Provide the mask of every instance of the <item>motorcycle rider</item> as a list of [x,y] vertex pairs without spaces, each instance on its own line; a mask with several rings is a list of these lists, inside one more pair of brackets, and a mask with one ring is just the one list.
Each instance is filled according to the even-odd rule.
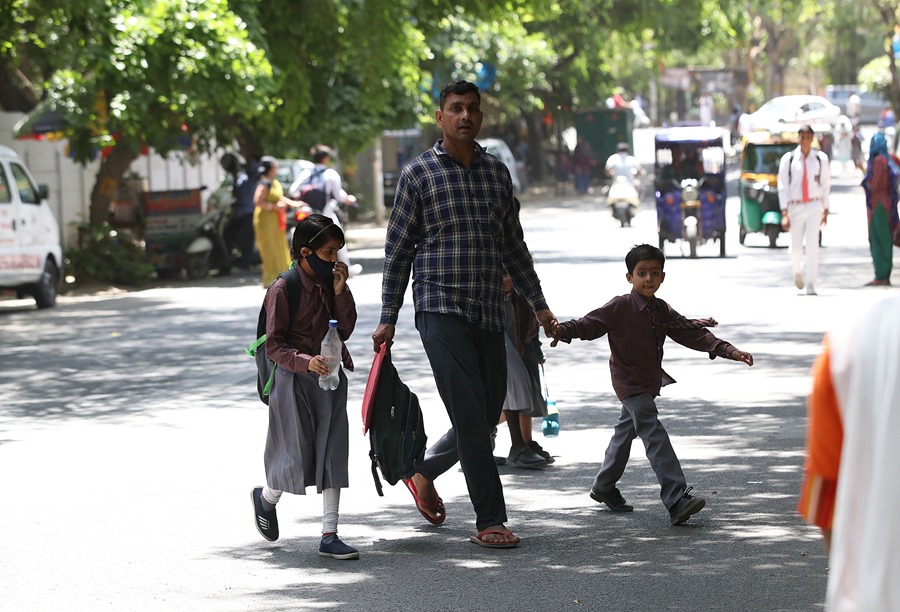
[[607,175],[614,180],[619,176],[624,176],[632,183],[640,196],[641,185],[638,177],[646,173],[645,172],[636,158],[630,154],[630,148],[628,144],[624,142],[619,142],[616,147],[617,152],[609,157],[606,162],[605,167]]

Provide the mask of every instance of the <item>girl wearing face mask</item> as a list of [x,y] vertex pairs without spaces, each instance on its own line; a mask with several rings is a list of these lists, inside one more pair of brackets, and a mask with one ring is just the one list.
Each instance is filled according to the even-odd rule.
[[337,536],[340,489],[348,486],[348,454],[347,377],[341,370],[339,387],[333,391],[320,389],[317,378],[330,372],[326,360],[319,353],[330,319],[337,320],[339,334],[343,342],[342,363],[344,369],[353,371],[353,364],[345,343],[356,325],[357,316],[354,299],[347,285],[348,271],[346,264],[337,262],[337,252],[344,244],[343,232],[330,218],[315,213],[299,222],[294,234],[291,255],[299,274],[301,289],[297,315],[290,321],[286,280],[280,277],[274,282],[265,299],[268,355],[277,365],[269,399],[269,426],[264,455],[266,485],[252,490],[256,527],[270,542],[279,538],[275,506],[283,491],[303,496],[307,487],[314,485],[323,496],[324,516],[319,554],[338,559],[353,559],[359,556],[358,551],[342,542]]

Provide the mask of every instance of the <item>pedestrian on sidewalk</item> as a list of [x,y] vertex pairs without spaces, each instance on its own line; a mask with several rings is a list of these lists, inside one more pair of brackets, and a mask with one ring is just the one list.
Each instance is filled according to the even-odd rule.
[[260,178],[255,189],[254,200],[255,208],[253,218],[253,226],[256,244],[262,263],[262,285],[266,289],[277,279],[278,275],[288,269],[291,259],[285,235],[287,210],[297,204],[285,197],[283,187],[276,177],[278,165],[276,158],[264,155],[260,160],[258,171]]
[[380,323],[373,334],[374,350],[393,340],[399,311],[412,272],[415,320],[441,396],[453,427],[427,450],[424,460],[405,482],[421,514],[431,523],[441,525],[446,517],[444,506],[434,486],[434,480],[460,461],[476,516],[477,534],[470,540],[484,547],[516,547],[521,540],[505,527],[507,516],[502,486],[492,453],[490,435],[499,420],[506,392],[507,374],[504,334],[502,274],[505,266],[516,290],[525,297],[546,332],[556,320],[546,304],[521,228],[508,169],[499,159],[487,153],[476,141],[483,119],[479,88],[471,82],[455,81],[442,88],[436,118],[444,138],[402,168],[386,236]]
[[799,144],[796,149],[784,154],[780,162],[777,183],[783,230],[790,232],[791,240],[790,250],[795,286],[799,289],[806,288],[807,295],[816,295],[815,286],[818,280],[819,252],[819,232],[827,221],[831,188],[829,161],[825,153],[811,149],[815,131],[809,126],[803,126],[798,130]]
[[805,521],[821,528],[828,557],[826,610],[837,611],[900,610],[900,523],[896,520],[900,509],[900,489],[897,485],[896,468],[900,463],[900,417],[900,317],[900,295],[879,302],[848,319],[827,334],[822,352],[813,366],[813,386],[808,405],[807,453],[798,509]]
[[876,133],[870,142],[870,152],[866,174],[861,184],[865,191],[868,222],[868,236],[874,268],[875,278],[866,285],[870,286],[889,286],[892,268],[893,248],[892,236],[898,225],[898,178],[900,171],[888,152],[887,141],[883,133]]
[[623,407],[590,494],[595,501],[606,504],[613,512],[629,512],[633,510],[616,486],[627,465],[633,440],[638,436],[643,441],[648,459],[661,487],[660,497],[668,510],[672,525],[682,524],[705,506],[704,497],[693,497],[666,430],[659,419],[655,400],[663,386],[675,382],[662,368],[663,346],[666,336],[693,350],[707,352],[710,358],[721,357],[753,365],[753,356],[718,338],[704,328],[718,325],[713,319],[686,319],[655,295],[665,278],[664,268],[665,254],[653,245],[642,244],[634,247],[625,258],[627,270],[626,278],[633,288],[629,294],[617,297],[580,319],[560,323],[552,333],[551,347],[574,339],[593,340],[608,334],[611,354],[609,361],[613,387]]
[[591,174],[595,162],[594,157],[594,153],[591,146],[584,138],[579,136],[576,143],[572,156],[572,160],[574,171],[576,193],[583,195],[589,193],[590,189]]
[[289,291],[285,277],[278,277],[268,291],[264,303],[266,314],[266,352],[276,365],[273,384],[269,396],[269,423],[264,455],[266,486],[254,488],[251,493],[256,527],[265,540],[276,541],[279,536],[276,506],[283,492],[304,496],[307,487],[314,486],[323,497],[323,526],[318,555],[341,559],[358,559],[358,551],[342,542],[337,536],[340,490],[348,486],[348,458],[347,377],[341,370],[337,390],[326,390],[319,387],[319,376],[328,376],[330,369],[320,350],[330,319],[338,320],[337,329],[343,343],[342,366],[352,372],[353,363],[345,342],[353,331],[357,320],[355,301],[347,285],[348,271],[346,264],[337,261],[337,253],[344,243],[343,231],[325,215],[313,214],[298,223],[292,240],[291,257],[299,273],[300,297],[295,316],[290,320]]

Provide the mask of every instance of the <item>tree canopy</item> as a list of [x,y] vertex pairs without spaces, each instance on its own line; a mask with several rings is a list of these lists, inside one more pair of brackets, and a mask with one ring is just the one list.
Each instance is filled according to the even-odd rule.
[[811,74],[810,88],[824,86],[825,79],[855,80],[858,69],[884,51],[887,23],[897,16],[897,1],[870,0],[862,4],[848,0],[655,0],[250,0],[5,0],[0,6],[0,108],[26,112],[45,99],[64,111],[72,152],[82,162],[105,150],[93,198],[92,219],[102,218],[110,190],[144,145],[163,153],[186,145],[204,151],[215,142],[224,147],[236,142],[248,158],[264,153],[303,156],[315,142],[327,142],[350,154],[361,149],[386,128],[412,127],[433,117],[435,91],[446,81],[460,77],[479,82],[498,122],[523,120],[533,132],[543,112],[600,106],[615,87],[644,92],[663,66],[701,66],[748,71],[750,96],[757,104],[783,90],[789,70]]

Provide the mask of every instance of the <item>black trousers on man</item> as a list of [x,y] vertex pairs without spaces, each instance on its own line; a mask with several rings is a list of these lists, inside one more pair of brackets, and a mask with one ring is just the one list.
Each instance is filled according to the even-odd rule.
[[492,452],[490,435],[499,420],[507,389],[506,353],[503,332],[486,332],[460,316],[419,311],[416,315],[416,325],[431,365],[437,388],[451,420],[452,428],[428,449],[417,471],[426,478],[433,481],[459,461],[465,476],[469,493],[476,515],[476,526],[479,531],[494,525],[505,523],[507,519],[502,486]]

